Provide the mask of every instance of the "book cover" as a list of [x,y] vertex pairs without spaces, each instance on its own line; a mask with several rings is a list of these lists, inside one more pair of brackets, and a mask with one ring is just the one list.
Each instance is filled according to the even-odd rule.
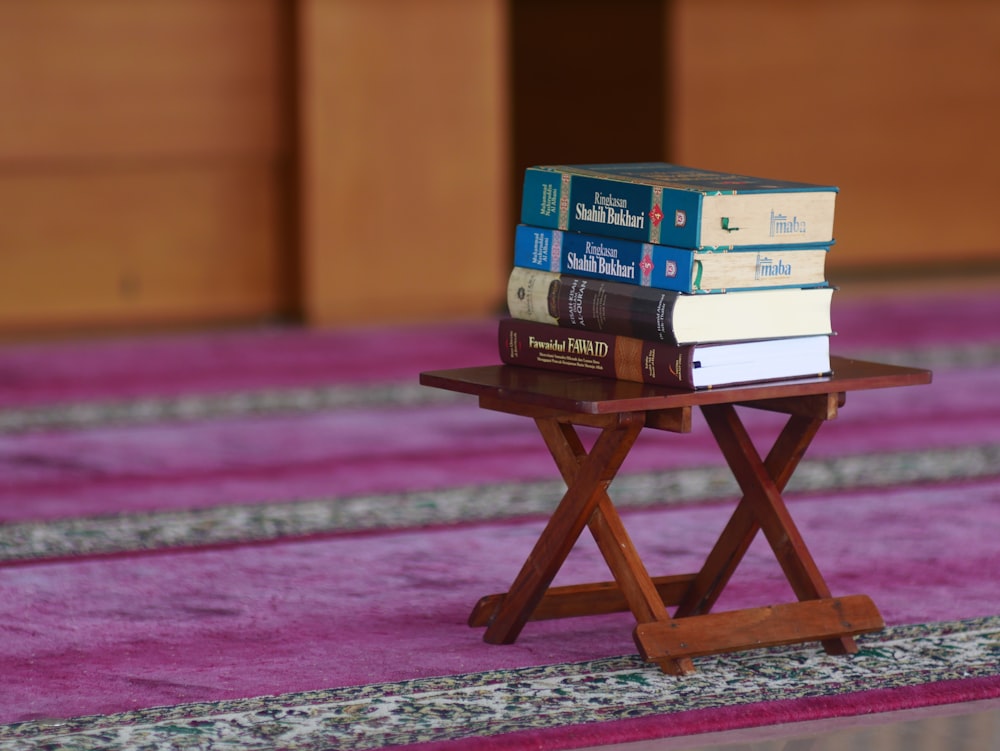
[[588,330],[674,344],[748,340],[831,334],[832,287],[757,290],[711,295],[687,295],[673,291],[574,276],[514,266],[508,279],[507,302],[511,317],[570,328]]
[[832,243],[834,211],[838,189],[834,186],[793,182],[697,169],[666,163],[639,163],[539,166],[526,169],[522,195],[521,222],[528,225],[602,235],[685,248],[718,248],[763,245]]
[[516,319],[501,319],[498,329],[499,351],[502,363],[572,373],[598,376],[684,389],[701,389],[719,386],[829,374],[830,369],[829,336],[819,336],[716,344],[679,346],[590,331],[572,331],[548,324]]
[[518,266],[695,294],[716,293],[735,290],[793,287],[826,286],[826,260],[829,246],[821,245],[759,247],[740,249],[695,250],[519,224],[515,231],[514,265]]

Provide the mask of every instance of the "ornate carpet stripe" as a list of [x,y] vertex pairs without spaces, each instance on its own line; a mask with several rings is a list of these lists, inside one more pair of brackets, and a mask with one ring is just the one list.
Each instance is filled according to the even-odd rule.
[[668,676],[630,656],[579,663],[460,675],[221,702],[191,704],[51,722],[29,722],[0,727],[0,742],[12,751],[57,747],[69,751],[95,748],[143,750],[176,747],[191,749],[281,749],[308,751],[330,748],[372,749],[423,742],[479,738],[520,731],[667,715],[700,709],[732,707],[905,687],[918,687],[951,680],[996,677],[1000,650],[1000,616],[947,623],[895,627],[859,639],[860,653],[850,658],[828,656],[815,645],[755,651],[698,660],[699,673],[680,679]]
[[963,369],[994,366],[1000,363],[1000,343],[970,343],[956,346],[935,346],[916,349],[880,349],[850,352],[850,356],[860,359],[876,360],[899,365],[937,370],[962,368]]
[[[86,428],[109,424],[137,424],[164,421],[207,419],[231,416],[304,412],[370,406],[414,405],[451,402],[465,398],[459,394],[419,386],[415,381],[372,385],[345,385],[272,389],[219,394],[190,394],[174,397],[150,397],[131,400],[6,408],[0,409],[0,433],[44,429]],[[986,367],[1000,364],[1000,343],[915,349],[850,352],[850,356],[936,370],[959,368]]]
[[[551,513],[566,487],[559,481],[463,487],[416,492],[233,506],[139,514],[73,518],[0,525],[0,562],[295,538],[313,535],[473,521],[488,521]],[[789,491],[824,491],[993,477],[1000,471],[1000,444],[951,449],[854,456],[804,461],[790,484]],[[619,476],[614,482],[615,501],[624,509],[736,497],[739,489],[726,467],[714,466]]]
[[176,397],[152,397],[116,402],[99,402],[0,409],[0,433],[12,433],[43,429],[88,428],[111,424],[138,424],[169,421],[196,420],[249,415],[281,414],[361,407],[429,404],[457,401],[462,395],[424,387],[415,382],[372,385],[344,385],[308,388],[282,388],[221,394],[188,394]]

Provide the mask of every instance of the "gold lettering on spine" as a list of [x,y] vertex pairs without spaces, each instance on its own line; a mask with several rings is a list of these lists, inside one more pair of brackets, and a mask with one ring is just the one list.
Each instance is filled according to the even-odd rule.
[[518,336],[516,331],[508,331],[507,342],[506,341],[507,349],[507,354],[510,359],[516,360],[518,356]]
[[569,226],[571,185],[572,179],[571,175],[563,173],[561,178],[558,223],[557,225],[559,230],[567,230]]

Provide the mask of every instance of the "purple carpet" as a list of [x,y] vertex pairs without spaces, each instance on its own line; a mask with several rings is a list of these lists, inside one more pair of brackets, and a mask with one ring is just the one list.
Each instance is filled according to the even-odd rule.
[[[513,646],[490,646],[464,622],[478,596],[506,589],[541,529],[545,510],[560,495],[554,466],[529,420],[479,410],[474,400],[416,386],[419,371],[496,362],[495,320],[422,328],[320,332],[264,330],[80,343],[7,346],[0,357],[0,724],[115,713],[194,702],[213,702],[632,656],[631,615],[529,624]],[[1000,615],[1000,350],[1000,295],[980,294],[921,299],[835,300],[836,353],[927,367],[935,373],[930,386],[851,394],[838,419],[823,427],[787,496],[794,515],[834,594],[869,593],[893,627]],[[725,521],[735,491],[709,433],[697,417],[692,435],[644,434],[611,490],[652,573],[695,571]],[[496,732],[494,746],[559,748],[753,724],[861,712],[856,696],[835,701],[772,701],[772,715],[723,711],[667,726],[653,716],[531,733]],[[792,598],[767,545],[758,539],[719,608],[759,605]],[[999,695],[1000,679],[979,676],[972,682],[865,693],[881,709]],[[609,578],[595,546],[584,537],[558,583]],[[781,424],[778,416],[748,411],[744,419],[763,447]]]

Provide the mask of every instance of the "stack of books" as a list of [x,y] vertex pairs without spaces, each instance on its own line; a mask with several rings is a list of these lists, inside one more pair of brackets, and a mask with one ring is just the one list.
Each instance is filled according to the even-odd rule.
[[829,374],[832,289],[826,277],[826,257],[833,243],[833,218],[838,188],[694,169],[660,162],[531,167],[525,173],[520,224],[516,227],[514,265],[508,281],[507,300],[510,316],[499,321],[500,356],[505,363],[691,389]]

